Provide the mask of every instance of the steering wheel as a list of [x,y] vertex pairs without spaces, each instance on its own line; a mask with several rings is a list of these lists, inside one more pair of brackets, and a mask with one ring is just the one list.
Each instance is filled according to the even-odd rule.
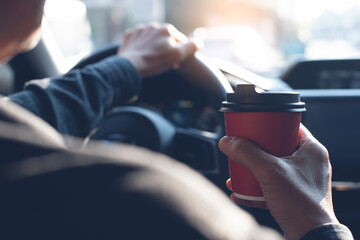
[[[222,116],[218,111],[222,102],[225,98],[227,92],[232,91],[230,84],[220,70],[213,65],[204,56],[198,54],[185,60],[177,70],[173,69],[156,76],[143,80],[143,90],[138,101],[134,104],[114,108],[88,137],[88,139],[110,142],[119,142],[133,144],[166,154],[178,160],[207,175],[219,174],[218,152],[217,144],[220,137],[224,135],[223,128]],[[175,121],[172,117],[182,118],[181,114],[193,114],[201,108],[211,112],[206,113],[216,115],[218,129],[205,129]],[[119,44],[114,44],[101,49],[78,63],[74,68],[81,68],[88,64],[94,63],[109,56],[116,54]],[[163,105],[168,105],[168,112],[162,110]],[[203,122],[212,121],[208,119],[202,119]],[[204,114],[204,118],[212,116]]]

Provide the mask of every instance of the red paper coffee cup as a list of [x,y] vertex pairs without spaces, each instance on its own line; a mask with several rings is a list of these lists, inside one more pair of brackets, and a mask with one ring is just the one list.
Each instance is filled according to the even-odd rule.
[[[256,92],[254,85],[243,84],[237,86],[236,92],[227,94],[227,101],[223,102],[221,110],[225,115],[225,121],[226,135],[229,136],[241,137],[250,140],[255,143],[268,153],[281,157],[290,155],[295,151],[298,144],[298,135],[302,112],[305,111],[305,104],[301,102],[299,93],[293,92],[264,92],[260,93]],[[229,159],[229,167],[233,193],[237,198],[249,201],[265,201],[260,186],[252,173],[248,168]]]

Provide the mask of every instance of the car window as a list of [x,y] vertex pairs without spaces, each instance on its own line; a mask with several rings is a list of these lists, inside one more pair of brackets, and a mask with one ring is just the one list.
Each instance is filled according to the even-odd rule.
[[45,17],[69,65],[73,64],[81,56],[94,49],[99,48],[108,43],[118,41],[125,30],[138,24],[153,21],[168,22],[173,24],[185,33],[204,40],[206,45],[202,51],[208,56],[222,58],[266,76],[277,76],[282,69],[291,61],[301,58],[341,58],[358,57],[360,52],[360,2],[356,0],[319,0],[315,1],[305,0],[168,0],[108,0],[104,1],[90,0],[48,0]]

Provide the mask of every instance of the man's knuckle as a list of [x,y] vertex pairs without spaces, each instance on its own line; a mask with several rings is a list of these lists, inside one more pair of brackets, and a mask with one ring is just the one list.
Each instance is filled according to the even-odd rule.
[[166,27],[161,27],[160,29],[159,27],[159,31],[162,35],[166,36],[170,36],[170,30]]
[[124,38],[129,38],[134,32],[134,30],[126,30],[124,33]]
[[181,60],[182,56],[182,52],[178,49],[176,49],[176,48],[172,50],[171,55],[171,59],[175,62],[177,62]]
[[329,153],[327,149],[322,145],[320,144],[317,150],[316,156],[317,158],[318,159],[324,163],[328,164],[329,162]]

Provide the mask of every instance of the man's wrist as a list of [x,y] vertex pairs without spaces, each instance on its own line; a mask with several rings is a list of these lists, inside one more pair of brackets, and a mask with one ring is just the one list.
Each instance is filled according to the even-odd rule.
[[[331,224],[335,225],[339,223],[333,211],[328,209],[324,211],[324,209],[321,210],[317,209],[308,210],[304,209],[301,209],[302,212],[296,212],[291,215],[293,216],[297,216],[287,220],[287,223],[282,225],[287,229],[283,229],[285,234],[285,238],[289,240],[299,239],[307,233],[318,227]],[[302,214],[304,212],[310,212],[313,214]]]

